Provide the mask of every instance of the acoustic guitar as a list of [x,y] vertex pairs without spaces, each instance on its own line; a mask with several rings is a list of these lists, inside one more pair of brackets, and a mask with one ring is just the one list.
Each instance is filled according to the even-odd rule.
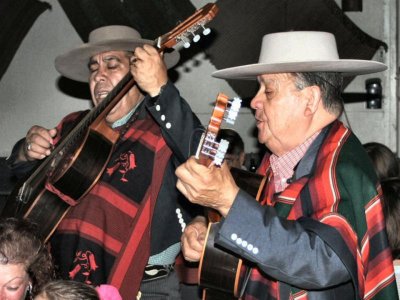
[[[48,240],[71,206],[77,205],[82,198],[87,194],[100,178],[108,162],[120,134],[111,129],[105,122],[105,117],[133,86],[136,82],[129,71],[126,76],[120,81],[104,100],[95,107],[58,143],[53,151],[23,183],[19,188],[12,192],[2,213],[2,217],[13,217],[29,219],[40,225],[40,234],[44,242]],[[202,29],[206,36],[211,30],[205,27],[206,23],[213,19],[218,11],[218,7],[212,3],[208,3],[171,31],[157,38],[153,45],[161,52],[182,42],[186,48],[193,38],[195,42],[200,36],[196,33]]]
[[[245,265],[239,257],[225,249],[220,248],[214,243],[217,223],[221,217],[219,213],[212,209],[207,209],[208,219],[209,223],[206,237],[206,241],[199,264],[199,285],[203,287],[203,300],[208,300],[235,299],[240,298],[244,291],[251,269]],[[240,108],[241,100],[237,98],[230,102],[228,97],[223,94],[219,94],[207,129],[200,142],[196,156],[198,162],[203,165],[207,166],[213,163],[218,166],[223,162],[224,156],[229,145],[227,141],[223,140],[218,141],[217,136],[223,120],[233,124]],[[258,199],[262,190],[265,180],[264,176],[259,175],[232,167],[231,172],[238,186],[246,191]]]

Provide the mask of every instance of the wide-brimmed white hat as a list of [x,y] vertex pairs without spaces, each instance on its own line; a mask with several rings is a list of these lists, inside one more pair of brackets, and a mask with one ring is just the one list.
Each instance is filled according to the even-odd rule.
[[[111,25],[98,28],[92,31],[89,35],[88,43],[86,43],[78,47],[73,49],[62,55],[55,58],[55,67],[59,73],[68,78],[83,82],[88,82],[90,74],[88,66],[89,60],[92,56],[104,52],[118,50],[134,51],[136,47],[146,44],[154,45],[154,40],[143,39],[138,31],[130,27],[121,25]],[[177,64],[179,60],[179,52],[173,50],[172,52],[164,53],[164,58],[167,68],[170,68]]]
[[268,34],[263,37],[261,51],[258,63],[222,69],[214,72],[211,76],[227,79],[255,79],[258,75],[274,73],[309,72],[338,72],[345,76],[351,76],[379,72],[387,69],[386,65],[377,61],[348,59],[340,59],[338,53],[335,38],[333,34],[327,32],[311,31],[293,31],[289,32],[284,32]]

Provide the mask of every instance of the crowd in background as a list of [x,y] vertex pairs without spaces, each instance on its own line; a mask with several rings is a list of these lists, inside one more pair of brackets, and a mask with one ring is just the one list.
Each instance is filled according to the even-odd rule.
[[398,289],[400,292],[400,176],[399,157],[389,148],[383,144],[375,142],[365,143],[364,147],[372,161],[377,175],[380,180],[383,194],[384,203],[384,213],[386,220],[386,228],[390,245],[392,249],[396,278]]

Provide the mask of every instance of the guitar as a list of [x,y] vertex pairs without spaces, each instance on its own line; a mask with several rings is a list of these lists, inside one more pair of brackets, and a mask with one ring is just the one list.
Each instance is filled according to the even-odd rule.
[[[120,134],[112,129],[105,123],[105,118],[115,105],[119,102],[136,82],[129,71],[126,76],[119,82],[106,98],[81,119],[77,125],[58,143],[53,151],[23,183],[21,187],[12,192],[2,213],[2,217],[13,217],[29,219],[40,225],[39,233],[44,241],[48,240],[71,206],[77,205],[82,198],[87,194],[100,178],[110,158]],[[199,36],[196,32],[203,28],[203,34],[207,35],[211,31],[204,25],[214,18],[219,9],[215,4],[209,3],[197,11],[191,16],[171,31],[161,36],[154,41],[154,46],[161,52],[183,42],[186,48],[193,37],[197,41]]]
[[[220,219],[220,214],[216,211],[212,209],[207,209],[208,219],[209,223],[206,237],[206,241],[199,264],[199,283],[203,288],[203,300],[224,299],[235,299],[240,297],[243,293],[251,269],[244,266],[242,259],[224,249],[219,248],[214,242],[215,236],[215,228],[217,223]],[[197,161],[201,164],[207,166],[213,163],[218,166],[221,165],[228,146],[228,142],[223,140],[217,141],[218,132],[224,118],[229,123],[233,124],[240,108],[240,99],[235,99],[229,103],[228,97],[223,94],[219,94],[208,126],[200,142],[196,155]],[[266,182],[263,176],[233,168],[231,170],[237,184],[242,187],[251,194],[258,197],[262,189],[260,182]]]

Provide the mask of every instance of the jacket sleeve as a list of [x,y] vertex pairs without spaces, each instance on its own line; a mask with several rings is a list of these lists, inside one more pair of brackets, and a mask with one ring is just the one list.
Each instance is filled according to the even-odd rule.
[[270,206],[261,206],[254,198],[240,190],[226,218],[221,221],[219,231],[216,238],[218,244],[236,253],[247,260],[255,263],[262,271],[278,280],[300,288],[309,290],[323,288],[348,282],[351,278],[345,266],[330,246],[321,239],[318,235],[302,226],[301,222],[287,220],[277,216],[275,209]]
[[196,115],[192,111],[189,105],[180,95],[176,87],[169,81],[163,88],[159,96],[152,98],[147,98],[145,103],[148,110],[160,127],[164,138],[178,160],[178,164],[180,164],[187,160],[189,156],[194,154],[198,145],[202,131],[202,127],[200,122]]
[[39,162],[40,161],[17,161],[17,158],[20,147],[22,147],[25,142],[25,138],[23,138],[18,141],[13,147],[12,151],[10,155],[7,159],[7,164],[9,167],[12,175],[19,179],[21,179],[31,172],[38,166]]

